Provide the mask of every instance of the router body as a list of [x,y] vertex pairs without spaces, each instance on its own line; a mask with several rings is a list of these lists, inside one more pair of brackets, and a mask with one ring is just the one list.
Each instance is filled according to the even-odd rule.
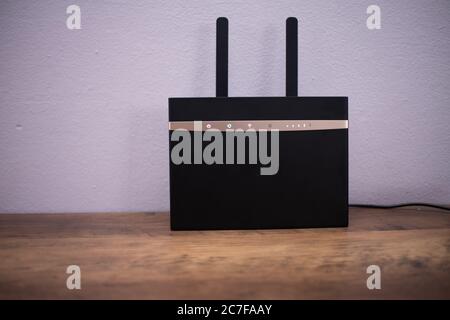
[[[255,129],[258,137],[264,132],[277,130],[279,135],[278,169],[275,175],[261,175],[261,163],[253,164],[208,164],[202,163],[178,164],[170,163],[170,209],[172,230],[245,229],[334,227],[344,227],[348,225],[348,97],[297,97],[297,20],[289,17],[287,25],[287,97],[227,97],[227,47],[228,25],[226,19],[219,17],[217,27],[217,70],[216,91],[218,98],[169,98],[169,134],[178,129],[187,130],[191,139],[209,129],[221,131]],[[178,143],[170,140],[170,151]],[[202,140],[202,148],[209,144]],[[224,147],[224,159],[227,152]]]

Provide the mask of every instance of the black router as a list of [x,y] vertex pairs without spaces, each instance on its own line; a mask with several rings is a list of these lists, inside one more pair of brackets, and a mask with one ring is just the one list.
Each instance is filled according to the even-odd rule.
[[[217,18],[216,75],[216,97],[192,98],[169,98],[170,170],[170,217],[172,230],[245,229],[338,227],[348,227],[348,97],[299,97],[297,81],[298,64],[297,49],[297,31],[298,23],[296,18],[288,18],[286,28],[286,97],[228,97],[228,19]],[[272,159],[277,159],[277,166],[270,168],[268,162],[255,163],[254,155],[249,154],[252,141],[258,143],[259,152],[271,150]],[[208,131],[224,135],[231,131],[244,134],[245,157],[239,155],[238,137],[217,142],[218,137],[204,139]],[[215,162],[201,158],[208,149],[215,158]],[[177,154],[185,161],[174,160],[173,156]],[[209,145],[217,141],[214,152]],[[190,149],[179,147],[184,142]],[[250,131],[258,138],[250,139]],[[222,144],[225,151],[218,150]],[[278,141],[278,149],[273,148]]]

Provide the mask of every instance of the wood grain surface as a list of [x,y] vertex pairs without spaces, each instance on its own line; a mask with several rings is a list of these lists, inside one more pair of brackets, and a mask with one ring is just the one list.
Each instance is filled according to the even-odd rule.
[[[247,299],[374,299],[427,298],[450,299],[450,214],[434,210],[404,210],[350,209],[350,228],[336,229],[174,232],[169,230],[169,215],[165,213],[33,214],[0,214],[0,299]],[[66,285],[66,267],[74,264],[81,267],[81,290],[67,290]],[[373,263],[381,267],[381,290],[368,290],[366,284],[367,277],[366,268]]]

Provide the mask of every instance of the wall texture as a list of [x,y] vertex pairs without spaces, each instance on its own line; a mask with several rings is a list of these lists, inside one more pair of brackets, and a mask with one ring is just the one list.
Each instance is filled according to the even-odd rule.
[[[215,44],[215,18],[226,15],[230,21],[230,96],[284,95],[284,24],[287,16],[299,17],[299,91],[301,95],[349,95],[350,110],[350,202],[385,203],[419,201],[450,203],[450,1],[195,1],[173,0],[132,1],[126,0],[93,1],[75,0],[3,1],[0,8],[0,212],[75,212],[141,210],[169,210],[167,106],[167,98],[173,96],[210,96],[214,94]],[[366,9],[371,3],[381,6],[382,30],[368,30],[366,26]],[[82,30],[67,30],[66,25],[66,7],[72,4],[81,6]]]

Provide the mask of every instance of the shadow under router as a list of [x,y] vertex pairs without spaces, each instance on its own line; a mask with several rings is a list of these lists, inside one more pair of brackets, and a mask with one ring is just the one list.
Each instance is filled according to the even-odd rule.
[[[169,98],[169,128],[171,157],[179,151],[181,142],[188,138],[193,146],[180,152],[180,156],[191,159],[182,163],[170,162],[170,217],[172,230],[243,229],[333,227],[348,227],[348,97],[298,97],[297,88],[298,59],[297,54],[297,33],[298,23],[296,18],[288,18],[286,25],[286,97],[228,97],[228,19],[217,18],[216,74],[216,97],[200,98]],[[255,128],[259,153],[262,148],[275,154],[278,151],[278,168],[270,168],[268,164],[250,162],[250,137],[245,139],[245,163],[238,163],[238,143],[234,140],[223,140],[223,159],[233,159],[235,164],[217,163],[209,164],[203,159],[194,159],[199,153],[195,148],[201,148],[200,155],[215,140],[205,141],[205,134],[209,131],[221,132],[225,137],[227,131],[244,131]],[[275,135],[275,131],[278,135],[278,150],[273,149]],[[173,137],[176,131],[184,133],[184,139]],[[261,142],[262,134],[268,139],[266,145]],[[229,149],[225,149],[230,142],[235,144]]]

